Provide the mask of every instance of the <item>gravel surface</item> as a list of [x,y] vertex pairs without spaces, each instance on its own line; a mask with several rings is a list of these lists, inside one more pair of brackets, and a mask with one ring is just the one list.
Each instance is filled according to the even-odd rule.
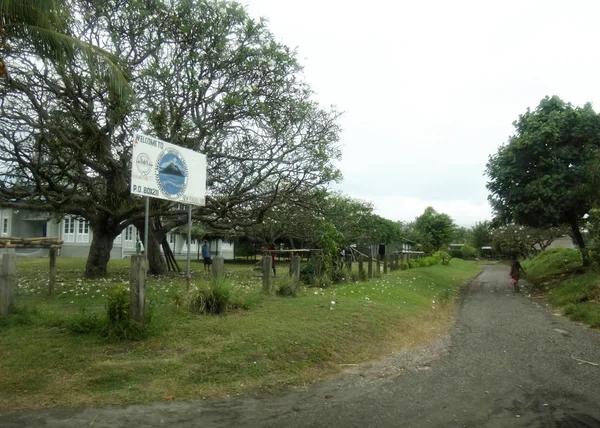
[[186,403],[173,402],[131,406],[78,409],[53,409],[34,411],[0,413],[0,427],[239,427],[473,427],[521,427],[600,428],[600,366],[594,364],[600,363],[600,333],[577,324],[555,314],[543,302],[527,297],[527,290],[515,295],[510,289],[506,266],[490,265],[465,288],[456,324],[449,335],[439,338],[425,348],[402,351],[378,362],[352,367],[338,377],[302,392],[285,392],[275,395],[238,397],[227,400]]

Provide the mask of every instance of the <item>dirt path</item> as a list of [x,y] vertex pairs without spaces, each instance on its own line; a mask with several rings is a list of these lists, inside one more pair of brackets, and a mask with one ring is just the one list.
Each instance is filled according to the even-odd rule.
[[162,403],[150,405],[81,409],[56,409],[0,415],[0,427],[240,427],[470,427],[532,427],[583,428],[600,427],[600,367],[578,361],[573,358],[600,364],[600,334],[555,315],[549,309],[522,295],[515,295],[508,290],[506,267],[486,266],[484,272],[466,289],[457,322],[449,337],[443,337],[425,349],[403,352],[376,363],[350,369],[338,378],[303,392],[288,392],[274,396],[237,398],[225,401],[207,401],[195,403]]

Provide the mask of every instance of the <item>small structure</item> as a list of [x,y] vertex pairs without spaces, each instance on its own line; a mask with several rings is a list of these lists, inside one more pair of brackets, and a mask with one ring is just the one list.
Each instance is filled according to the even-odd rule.
[[63,242],[56,238],[36,237],[38,238],[16,238],[9,237],[5,238],[0,238],[0,248],[10,249],[29,248],[41,248],[49,250],[49,295],[53,296],[56,282],[56,260],[57,252],[62,246]]

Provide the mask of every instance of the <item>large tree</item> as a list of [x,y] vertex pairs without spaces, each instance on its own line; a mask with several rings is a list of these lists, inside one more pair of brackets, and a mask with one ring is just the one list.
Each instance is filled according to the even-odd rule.
[[439,213],[432,207],[427,207],[422,215],[416,218],[414,227],[419,238],[418,241],[425,252],[429,253],[446,248],[454,236],[456,227],[451,217],[443,213]]
[[[1,86],[0,125],[0,202],[5,206],[72,214],[89,220],[94,234],[86,267],[86,276],[105,275],[114,238],[131,223],[143,227],[142,199],[130,194],[129,175],[133,131],[141,130],[170,142],[208,154],[206,206],[194,210],[194,217],[214,227],[230,229],[262,220],[266,210],[299,192],[309,192],[339,177],[331,161],[339,158],[337,112],[323,109],[311,100],[311,91],[301,78],[294,51],[276,42],[262,21],[252,20],[238,3],[195,0],[131,2],[107,0],[72,0],[73,19],[69,23],[69,32],[81,40],[112,53],[126,71],[137,96],[133,99],[121,97],[107,79],[99,78],[81,55],[72,55],[66,63],[38,56],[25,39],[12,39],[11,73]],[[168,230],[186,222],[185,210],[168,201],[152,200],[151,214],[154,218],[148,250],[152,264],[161,264],[157,245]]]
[[583,217],[596,203],[600,194],[600,169],[598,165],[598,150],[600,146],[600,118],[589,104],[577,108],[555,96],[544,98],[535,110],[527,110],[514,124],[516,131],[506,144],[499,148],[498,152],[490,157],[487,167],[489,198],[496,217],[502,222],[511,222],[541,228],[568,224],[577,243],[580,247],[585,265],[590,264],[580,227]]
[[[132,95],[132,89],[122,71],[116,62],[117,58],[99,47],[74,37],[69,32],[69,23],[72,18],[69,1],[65,0],[0,0],[0,79],[9,77],[11,64],[6,62],[6,57],[13,48],[11,41],[18,40],[25,43],[38,57],[50,59],[60,64],[66,64],[76,55],[82,56],[96,77],[108,77],[110,83],[117,92],[123,96]],[[19,43],[18,47],[24,46]]]

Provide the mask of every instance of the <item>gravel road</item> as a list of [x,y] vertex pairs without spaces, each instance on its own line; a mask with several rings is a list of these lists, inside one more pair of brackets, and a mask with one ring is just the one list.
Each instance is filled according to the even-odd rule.
[[509,287],[506,266],[490,265],[465,288],[456,324],[448,335],[421,349],[403,351],[377,362],[350,368],[338,377],[302,392],[284,392],[276,395],[236,397],[228,400],[181,403],[173,402],[131,406],[78,409],[53,409],[12,413],[4,411],[0,413],[0,427],[24,427],[277,427],[518,427],[593,428],[600,427],[600,353],[600,333],[577,324],[555,314],[546,305],[527,296],[527,291],[514,295]]

